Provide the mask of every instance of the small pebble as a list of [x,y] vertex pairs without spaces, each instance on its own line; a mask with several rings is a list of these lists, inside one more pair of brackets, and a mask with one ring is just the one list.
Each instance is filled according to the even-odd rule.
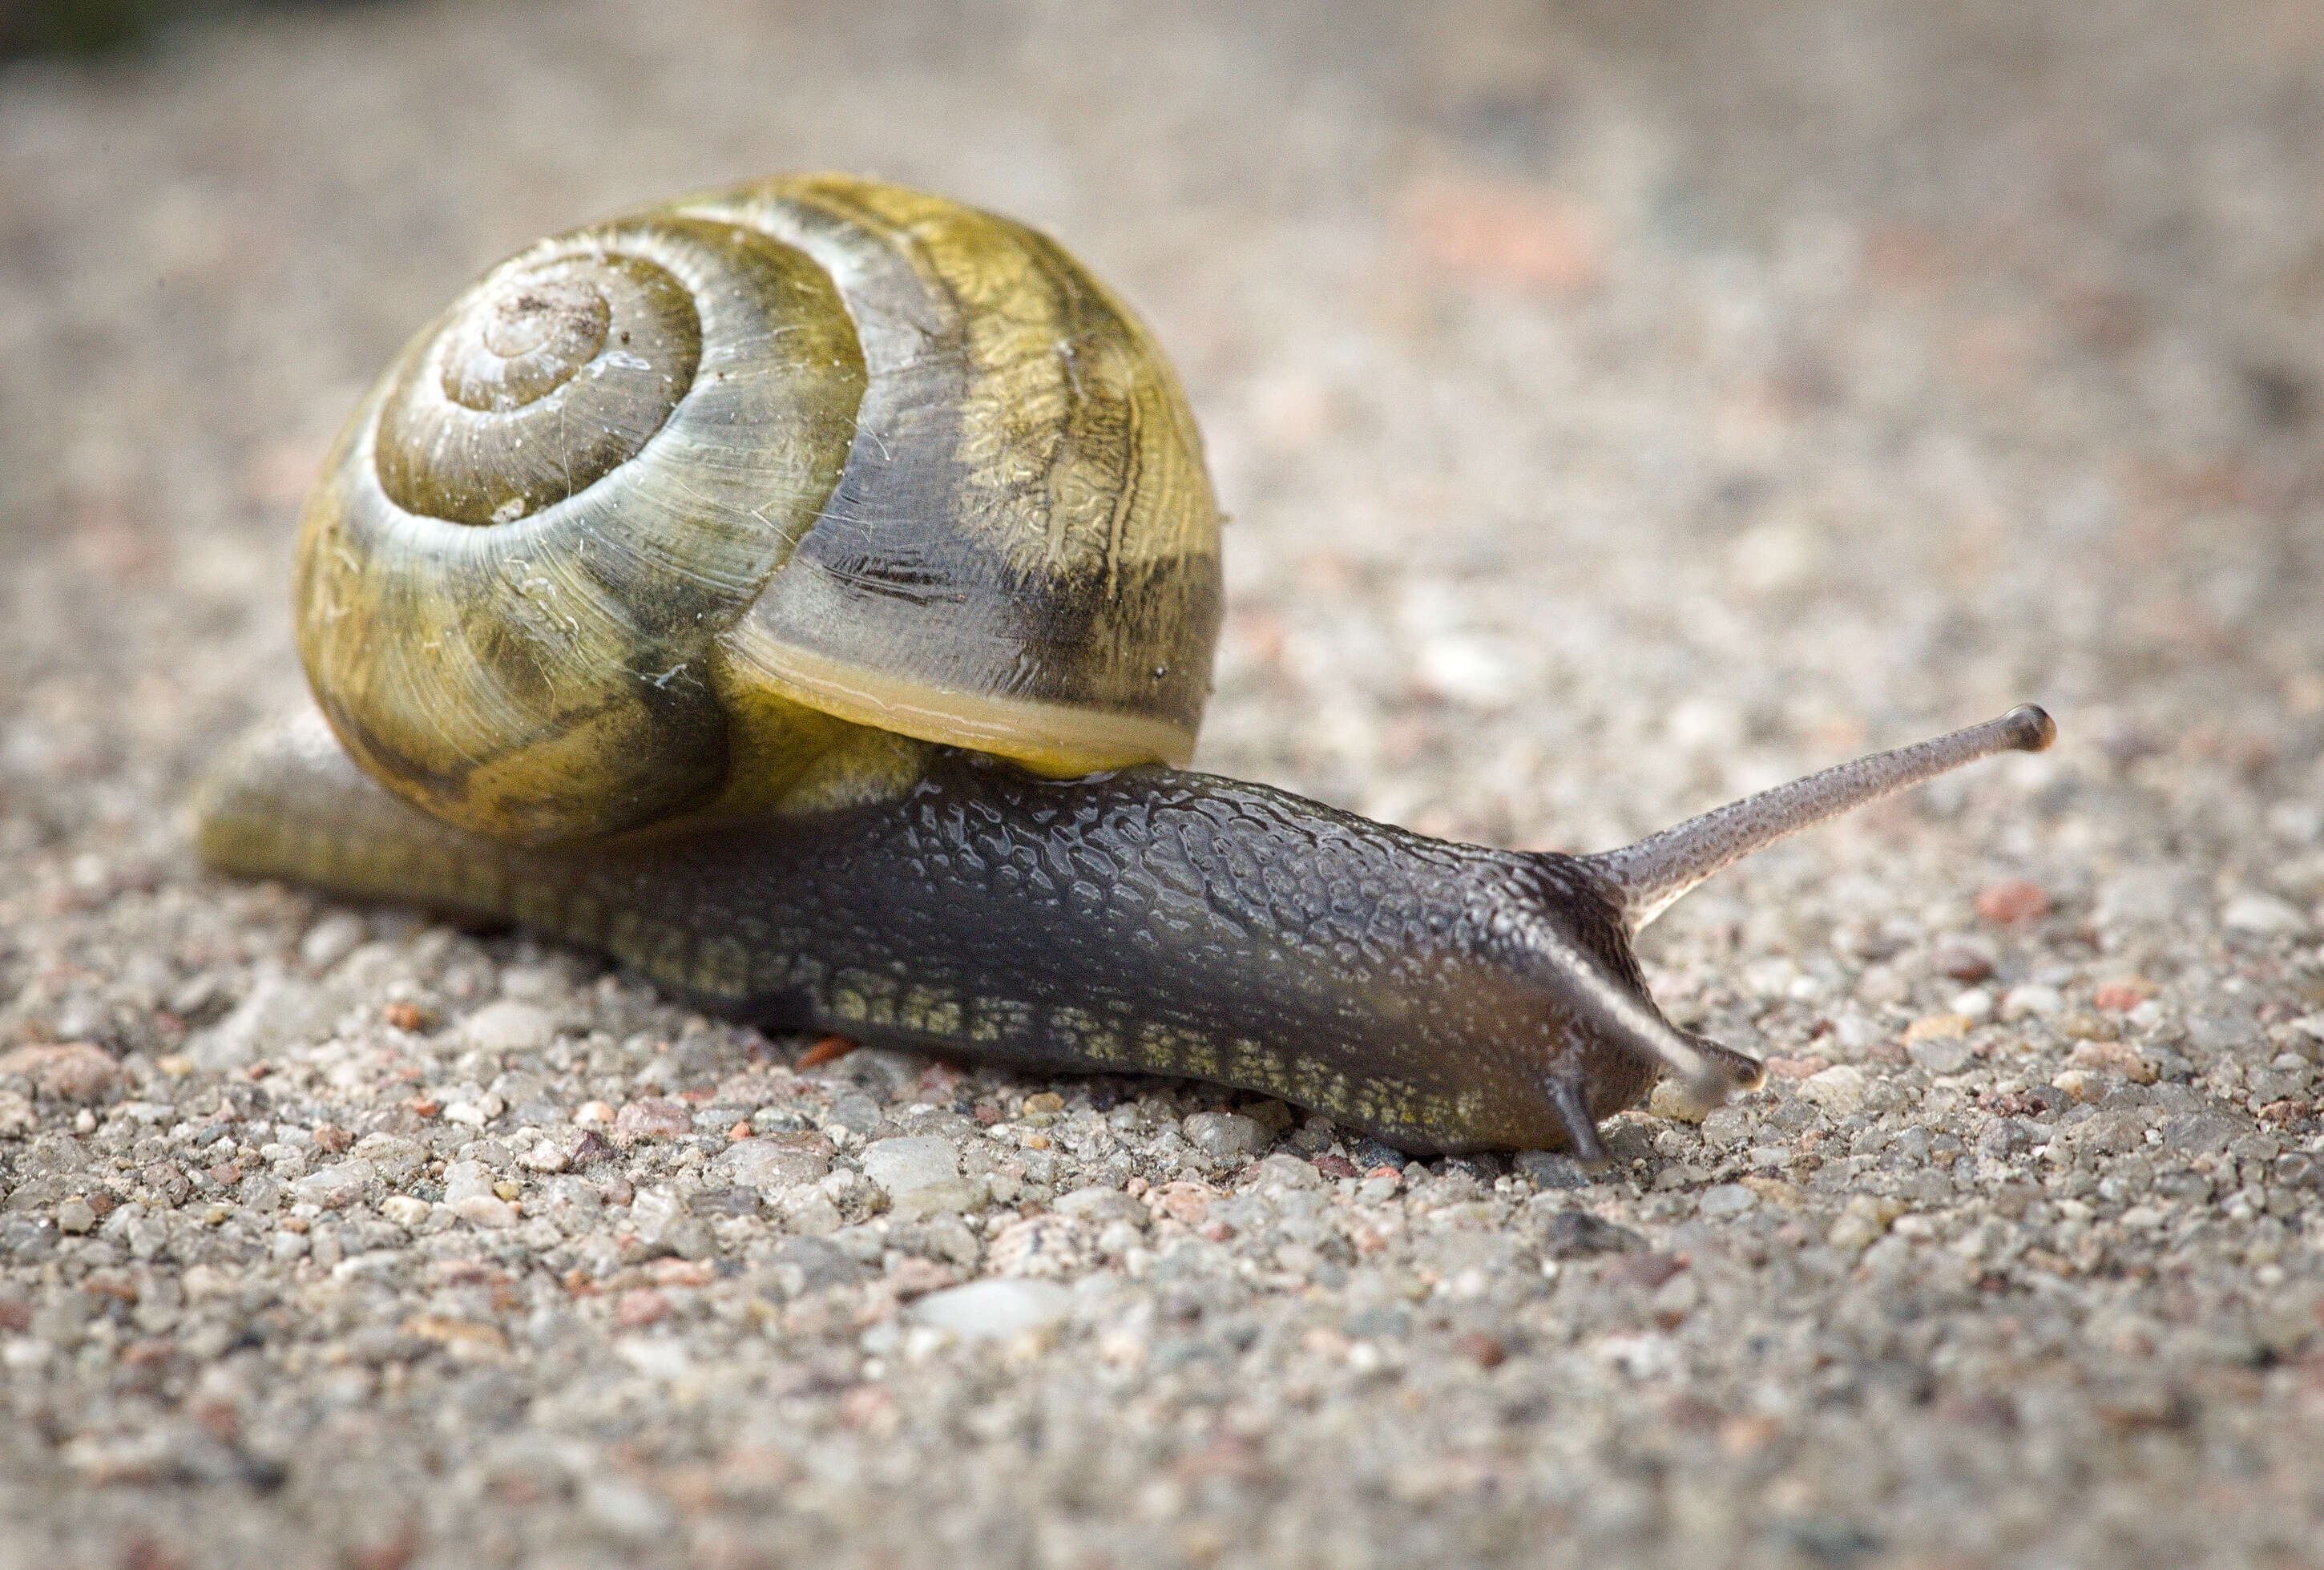
[[2052,1085],[2078,1102],[2089,1101],[2101,1094],[2103,1087],[2098,1076],[2086,1069],[2070,1068],[2056,1074],[2051,1080]]
[[2040,984],[2024,984],[2011,988],[2001,999],[1998,1010],[1999,1017],[2006,1022],[2014,1022],[2029,1018],[2051,1018],[2060,1013],[2065,1005],[2063,996],[2056,987]]
[[111,1056],[94,1045],[76,1042],[59,1045],[22,1046],[0,1055],[0,1077],[20,1076],[30,1080],[37,1094],[73,1102],[97,1102],[126,1083],[121,1065]]
[[1086,1186],[1059,1196],[1054,1204],[1055,1213],[1101,1226],[1114,1221],[1125,1221],[1141,1224],[1148,1220],[1147,1207],[1120,1190],[1102,1186]]
[[1977,983],[1993,974],[1996,960],[1991,947],[1983,941],[1963,937],[1950,937],[1939,943],[1931,956],[1932,967],[1939,974],[1962,983]]
[[652,1288],[638,1288],[624,1293],[619,1302],[616,1312],[616,1322],[621,1327],[633,1329],[650,1325],[662,1320],[669,1312],[669,1301],[662,1293]]
[[1189,1144],[1213,1157],[1229,1160],[1255,1155],[1273,1142],[1269,1131],[1255,1120],[1238,1113],[1212,1112],[1191,1114],[1181,1122],[1182,1134]]
[[294,1198],[328,1209],[343,1208],[362,1199],[379,1178],[377,1168],[368,1159],[358,1158],[318,1169],[292,1181],[289,1187]]
[[2155,1068],[2135,1049],[2116,1039],[2089,1039],[2079,1043],[2069,1055],[2069,1065],[2075,1067],[2097,1069],[2143,1085],[2153,1085],[2158,1077]]
[[1829,1243],[1836,1249],[1850,1252],[1858,1251],[1878,1239],[1904,1212],[1905,1206],[1895,1198],[1858,1194],[1849,1197],[1826,1237]]
[[2132,975],[2113,978],[2100,984],[2093,993],[2093,1002],[2098,1009],[2126,1013],[2136,1009],[2154,995],[2154,984],[2142,976]]
[[613,1117],[613,1131],[616,1141],[625,1146],[642,1141],[683,1137],[693,1131],[692,1113],[679,1103],[661,1098],[649,1098],[625,1104]]
[[665,1537],[673,1526],[669,1508],[648,1490],[619,1476],[594,1475],[585,1479],[579,1492],[579,1504],[588,1518],[614,1537],[640,1544],[650,1543]]
[[2246,891],[2231,897],[2221,909],[2220,921],[2229,930],[2261,936],[2296,936],[2306,933],[2312,924],[2305,912],[2280,897],[2261,891]]
[[835,1148],[829,1137],[814,1131],[789,1131],[753,1137],[733,1143],[713,1162],[713,1170],[726,1181],[766,1191],[785,1189],[814,1182],[827,1175]]
[[300,960],[311,972],[326,971],[355,950],[367,937],[367,926],[364,919],[355,913],[343,911],[326,917],[310,928],[301,939],[299,949]]
[[542,1049],[557,1036],[556,1017],[533,1004],[505,1000],[486,1005],[469,1017],[462,1026],[462,1037],[472,1048],[489,1052],[523,1052]]
[[1844,1116],[1861,1108],[1868,1092],[1868,1082],[1862,1071],[1851,1065],[1842,1064],[1825,1068],[1800,1081],[1800,1095],[1836,1116]]
[[517,1212],[508,1202],[493,1194],[472,1196],[453,1204],[450,1208],[459,1217],[481,1227],[502,1228],[512,1225],[517,1218]]
[[1008,1339],[1056,1324],[1072,1311],[1073,1292],[1054,1281],[1014,1279],[980,1280],[918,1297],[905,1311],[914,1322],[970,1339]]
[[394,1195],[382,1201],[379,1209],[388,1220],[409,1230],[415,1230],[426,1221],[432,1208],[427,1201],[407,1195]]
[[1700,1123],[1714,1104],[1695,1094],[1683,1083],[1674,1079],[1664,1078],[1656,1082],[1650,1091],[1647,1110],[1653,1115],[1679,1122]]
[[1978,892],[1974,902],[1978,914],[1989,921],[2004,925],[2015,924],[2044,915],[2051,908],[2050,895],[2040,884],[2016,878],[1988,885]]
[[1910,1060],[1925,1073],[1939,1076],[1958,1074],[1974,1060],[1974,1048],[1969,1041],[1959,1036],[1928,1038],[1909,1043],[1906,1049]]
[[935,1137],[906,1137],[876,1141],[865,1146],[861,1158],[862,1174],[890,1196],[932,1184],[954,1180],[959,1175],[958,1152],[951,1141]]
[[898,1221],[908,1221],[943,1214],[958,1214],[982,1209],[990,1192],[983,1183],[956,1178],[927,1183],[892,1193],[890,1196],[890,1214]]
[[1455,1341],[1459,1350],[1481,1368],[1488,1370],[1498,1367],[1507,1361],[1508,1351],[1507,1344],[1499,1338],[1481,1332],[1467,1332]]

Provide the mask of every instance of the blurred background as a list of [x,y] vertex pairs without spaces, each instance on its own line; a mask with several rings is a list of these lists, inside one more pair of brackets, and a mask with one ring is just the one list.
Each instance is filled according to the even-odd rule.
[[0,780],[80,779],[91,789],[40,811],[138,819],[176,790],[217,731],[295,694],[281,592],[295,505],[337,421],[395,346],[474,272],[535,236],[669,191],[779,170],[846,167],[938,189],[1048,228],[1136,302],[1176,358],[1204,422],[1231,530],[1231,610],[1204,762],[1440,829],[1546,843],[1600,843],[1837,751],[2042,697],[2114,762],[2196,744],[2254,768],[2305,767],[2319,731],[2319,412],[2324,412],[2324,13],[2302,0],[2233,5],[1608,4],[1238,5],[595,4],[269,5],[214,0],[13,0],[0,31],[0,546],[8,555]]

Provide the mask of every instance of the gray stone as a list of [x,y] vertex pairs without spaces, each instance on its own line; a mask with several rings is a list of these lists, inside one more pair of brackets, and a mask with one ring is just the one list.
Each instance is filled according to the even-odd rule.
[[1548,1223],[1544,1241],[1545,1251],[1557,1260],[1571,1260],[1600,1254],[1641,1251],[1647,1248],[1646,1239],[1633,1230],[1607,1221],[1590,1211],[1571,1208],[1558,1211]]
[[1211,1112],[1192,1114],[1184,1119],[1180,1128],[1185,1141],[1197,1150],[1223,1161],[1254,1156],[1273,1142],[1269,1131],[1257,1121],[1237,1113]]
[[383,1178],[391,1183],[401,1183],[417,1170],[428,1159],[426,1148],[416,1140],[384,1132],[367,1135],[356,1143],[352,1153],[373,1163]]
[[1932,1076],[1947,1076],[1959,1073],[1974,1059],[1972,1045],[1963,1037],[1933,1037],[1913,1041],[1906,1048],[1907,1055],[1914,1065]]
[[329,1209],[340,1208],[359,1202],[379,1180],[379,1169],[370,1159],[355,1158],[315,1170],[293,1181],[290,1187],[294,1198]]
[[243,1002],[216,1025],[193,1035],[185,1051],[198,1067],[213,1072],[243,1067],[263,1055],[272,1055],[289,1046],[320,1038],[328,1029],[333,1010],[320,988],[277,971],[262,973]]
[[2237,1050],[2251,1042],[2258,1033],[2257,1025],[2249,1010],[2216,1006],[2198,1009],[2190,1014],[2186,1025],[2188,1043],[2204,1054],[2217,1054]]
[[891,1194],[889,1214],[899,1222],[941,1214],[954,1214],[979,1210],[985,1205],[988,1191],[983,1182],[953,1178],[922,1185]]
[[936,1137],[902,1137],[877,1141],[866,1146],[861,1158],[863,1175],[891,1197],[929,1185],[954,1180],[959,1177],[958,1152],[951,1141]]
[[582,1510],[594,1523],[617,1538],[641,1543],[660,1537],[670,1529],[674,1519],[669,1508],[651,1492],[621,1476],[599,1474],[584,1479],[579,1495]]
[[787,1298],[826,1288],[851,1284],[862,1279],[865,1271],[840,1246],[824,1237],[797,1236],[786,1238],[775,1251],[771,1267],[775,1283]]
[[1316,1189],[1325,1187],[1328,1180],[1312,1163],[1289,1153],[1279,1152],[1262,1158],[1254,1175],[1261,1185],[1277,1185],[1296,1189]]
[[1851,1065],[1841,1064],[1830,1067],[1812,1075],[1799,1083],[1799,1095],[1835,1116],[1844,1116],[1861,1108],[1868,1094],[1868,1083],[1862,1071]]
[[299,951],[300,959],[312,972],[324,972],[354,951],[364,940],[368,932],[364,919],[349,910],[325,917],[309,928],[300,941]]
[[831,1122],[859,1135],[869,1135],[886,1119],[882,1104],[866,1092],[855,1091],[835,1097],[830,1114]]
[[1057,1197],[1051,1206],[1056,1213],[1101,1225],[1118,1220],[1143,1225],[1148,1220],[1146,1206],[1117,1188],[1102,1186],[1079,1187]]
[[443,1182],[445,1202],[456,1207],[472,1198],[492,1196],[493,1178],[491,1168],[479,1159],[456,1160],[447,1165]]
[[2164,1146],[2191,1155],[2216,1154],[2225,1150],[2231,1140],[2246,1131],[2249,1124],[2218,1113],[2186,1113],[2166,1117],[2161,1131]]
[[2104,926],[2163,924],[2176,920],[2182,912],[2205,903],[2200,882],[2181,871],[2165,867],[2140,867],[2127,870],[2107,880],[2098,892],[2095,911],[2096,919]]
[[1573,1189],[1588,1187],[1591,1176],[1573,1156],[1566,1152],[1528,1150],[1517,1153],[1513,1160],[1514,1170],[1544,1189]]
[[829,1139],[818,1132],[799,1131],[750,1138],[732,1144],[711,1163],[714,1173],[727,1181],[763,1190],[779,1190],[816,1181],[828,1173],[834,1148]]

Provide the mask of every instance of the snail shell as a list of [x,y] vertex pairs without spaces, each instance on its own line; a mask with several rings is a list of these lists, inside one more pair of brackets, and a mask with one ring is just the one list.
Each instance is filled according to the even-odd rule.
[[500,840],[532,842],[604,833],[680,815],[811,808],[890,793],[918,775],[922,743],[965,745],[1057,777],[1190,754],[1207,691],[1220,605],[1217,511],[1192,417],[1172,370],[1129,309],[1052,242],[1024,227],[942,199],[828,174],[763,182],[674,200],[540,241],[493,269],[413,339],[346,425],[303,517],[297,577],[299,644],[318,701],[341,742],[374,778],[437,817]]

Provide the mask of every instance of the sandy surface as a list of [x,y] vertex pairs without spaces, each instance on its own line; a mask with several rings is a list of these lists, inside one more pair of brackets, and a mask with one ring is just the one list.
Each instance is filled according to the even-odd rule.
[[[2313,5],[2080,6],[1513,5],[1425,23],[1383,6],[799,8],[682,3],[300,10],[173,39],[143,62],[0,70],[0,1565],[392,1565],[1609,1563],[1776,1565],[2301,1563],[2324,1554],[2324,1256],[2318,1244],[2324,1046],[2324,23]],[[1678,1018],[1777,1061],[1769,1088],[1699,1124],[1626,1117],[1601,1179],[1536,1159],[1411,1166],[1261,1102],[1147,1082],[1028,1081],[871,1053],[800,1070],[803,1044],[700,1019],[580,956],[203,876],[189,858],[181,803],[221,740],[296,696],[283,590],[295,502],[344,408],[404,335],[476,270],[538,233],[685,186],[825,165],[932,186],[1050,227],[1140,306],[1182,366],[1230,510],[1231,605],[1202,762],[1447,835],[1592,849],[1853,751],[2043,700],[2064,737],[1764,856],[1681,905],[1649,945],[1656,991]]]

